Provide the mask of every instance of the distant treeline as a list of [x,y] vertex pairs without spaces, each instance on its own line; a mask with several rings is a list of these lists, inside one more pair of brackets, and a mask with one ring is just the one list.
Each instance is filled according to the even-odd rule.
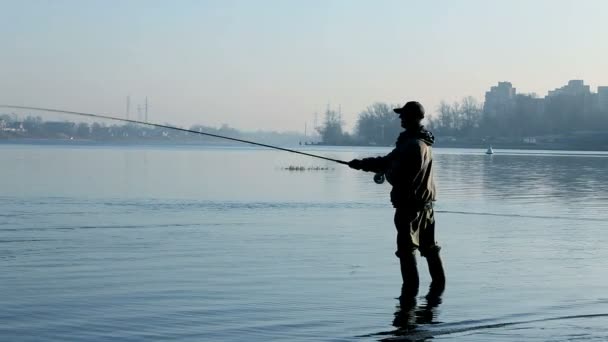
[[329,145],[371,145],[388,146],[394,143],[395,139],[402,130],[398,116],[392,111],[395,106],[384,103],[374,103],[360,113],[353,134],[348,133],[344,129],[344,123],[340,112],[328,108],[325,113],[325,117],[321,126],[316,128],[321,137],[322,143]]
[[[425,124],[436,136],[439,145],[480,145],[494,143],[513,146],[520,145],[552,144],[559,148],[576,147],[586,148],[585,144],[590,144],[592,149],[608,149],[608,111],[586,104],[587,99],[583,96],[556,96],[549,98],[539,99],[532,95],[518,95],[507,105],[489,108],[472,97],[467,97],[450,104],[442,101],[435,116],[427,116]],[[375,103],[360,113],[353,134],[344,131],[340,113],[330,109],[326,110],[324,123],[317,129],[324,144],[337,145],[392,145],[401,130],[399,117],[392,111],[398,106],[381,103]]]
[[510,137],[529,138],[537,136],[572,134],[574,132],[605,132],[608,127],[608,111],[583,105],[585,100],[582,96],[557,96],[543,99],[539,99],[531,95],[517,95],[509,105],[492,110],[486,108],[471,97],[450,104],[442,102],[438,110],[438,115],[430,121],[429,125],[440,135],[459,137]]
[[[129,142],[148,142],[161,141],[181,143],[231,143],[227,140],[221,140],[217,138],[175,130],[134,124],[122,124],[88,123],[82,122],[78,123],[66,121],[43,121],[41,117],[28,116],[24,119],[8,115],[0,115],[0,139],[34,139],[96,141]],[[288,145],[303,141],[303,135],[293,132],[275,132],[269,131],[243,132],[224,124],[218,128],[199,125],[194,125],[187,129],[202,132],[265,143]]]
[[[540,99],[533,95],[521,94],[510,96],[507,101],[482,104],[471,96],[450,104],[443,101],[437,109],[437,115],[427,116],[425,124],[435,135],[439,146],[472,146],[492,144],[507,146],[532,145],[561,148],[608,149],[608,110],[598,105],[597,99],[590,93],[553,95]],[[399,106],[382,103],[375,103],[360,112],[353,133],[345,132],[341,112],[327,108],[322,124],[316,128],[318,136],[307,136],[293,132],[282,133],[274,132],[243,132],[225,125],[218,128],[196,125],[188,129],[271,144],[291,145],[295,144],[362,145],[391,146],[402,130],[399,119],[392,109]],[[101,123],[78,123],[63,121],[44,121],[39,117],[27,117],[24,121],[8,115],[0,115],[0,139],[30,138],[39,139],[69,139],[115,141],[164,141],[216,143],[219,139],[172,130],[131,124],[121,125],[108,125]]]

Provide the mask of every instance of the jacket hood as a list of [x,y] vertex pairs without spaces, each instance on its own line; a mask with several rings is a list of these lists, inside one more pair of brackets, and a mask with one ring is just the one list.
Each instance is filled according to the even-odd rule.
[[424,126],[421,126],[417,129],[408,129],[401,134],[404,138],[414,138],[420,140],[421,140],[429,146],[433,145],[435,141],[434,135],[429,131],[424,128]]

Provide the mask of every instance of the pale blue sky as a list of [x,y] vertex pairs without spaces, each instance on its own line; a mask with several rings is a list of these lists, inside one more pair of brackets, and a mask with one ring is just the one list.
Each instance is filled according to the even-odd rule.
[[126,96],[132,95],[131,117],[135,117],[135,107],[149,97],[151,121],[184,125],[198,123],[215,126],[225,123],[240,129],[303,130],[305,120],[311,125],[315,112],[322,113],[328,103],[341,107],[349,128],[353,126],[359,112],[375,101],[394,103],[417,99],[433,113],[441,100],[453,101],[470,94],[482,101],[484,92],[498,81],[511,81],[521,92],[535,92],[542,95],[572,79],[583,79],[593,88],[608,84],[608,1],[523,0],[503,1],[354,1],[291,1],[287,0],[265,1],[117,1],[16,1],[0,0],[0,103],[51,107],[124,116]]

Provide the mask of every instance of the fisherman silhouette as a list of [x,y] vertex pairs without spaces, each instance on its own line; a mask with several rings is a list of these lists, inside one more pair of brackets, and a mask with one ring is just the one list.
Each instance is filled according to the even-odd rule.
[[397,250],[395,254],[400,260],[400,266],[403,283],[403,294],[414,297],[418,294],[419,282],[415,251],[419,250],[421,255],[426,258],[432,281],[430,287],[430,291],[440,296],[445,287],[445,276],[441,258],[439,253],[441,249],[435,240],[435,224],[433,204],[436,198],[436,193],[433,175],[433,167],[432,146],[434,142],[434,136],[421,125],[425,112],[423,106],[419,102],[409,101],[401,108],[394,109],[401,121],[401,126],[406,130],[398,136],[395,148],[385,156],[360,159],[354,159],[347,164],[352,168],[369,172],[384,173],[388,182],[392,185],[390,197],[395,210],[394,222],[397,232]]

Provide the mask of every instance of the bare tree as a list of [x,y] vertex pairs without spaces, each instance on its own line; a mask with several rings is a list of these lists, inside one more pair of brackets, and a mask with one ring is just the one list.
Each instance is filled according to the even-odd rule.
[[343,144],[344,142],[343,122],[340,113],[334,110],[328,108],[325,113],[325,118],[322,126],[316,128],[320,135],[324,144],[335,145]]
[[359,115],[356,127],[356,132],[359,139],[366,144],[375,144],[387,146],[395,142],[395,140],[401,130],[399,118],[393,111],[394,106],[378,102],[369,106],[363,111]]

